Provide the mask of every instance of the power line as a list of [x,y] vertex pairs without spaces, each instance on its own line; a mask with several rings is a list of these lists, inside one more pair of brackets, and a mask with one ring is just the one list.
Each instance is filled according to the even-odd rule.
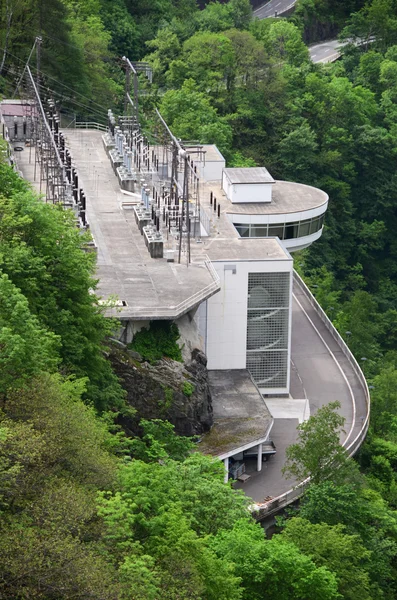
[[104,115],[103,111],[100,111],[94,108],[80,102],[74,99],[64,95],[64,93],[53,90],[47,86],[39,83],[39,87],[44,91],[52,95],[58,96],[62,100],[68,101],[75,105],[86,109],[92,113],[90,114],[100,115],[102,119],[104,119]]
[[14,92],[13,95],[14,97],[17,92],[20,84],[22,80],[25,73],[27,67],[30,61],[30,59],[36,46],[36,44],[39,38],[36,37],[30,53],[22,73],[20,77]]
[[[64,84],[55,78],[46,74],[41,70],[41,72],[45,77],[47,79],[51,79],[57,83],[59,85],[78,95],[101,108],[102,110],[107,111],[107,108],[92,100],[88,97],[83,94]],[[8,54],[17,60],[22,63],[24,63],[23,59],[20,58],[13,54],[8,51],[7,50],[7,54]],[[34,67],[30,67],[35,71],[37,71],[38,70]],[[4,50],[4,48],[0,47],[0,50]]]
[[[101,119],[104,120],[104,113],[102,110],[100,111],[94,107],[90,106],[79,101],[66,95],[65,96],[65,92],[59,91],[59,92],[52,89],[48,86],[40,83],[36,86],[50,95],[54,96],[58,96],[60,99],[85,109],[91,114],[96,116],[96,117],[100,116]],[[18,72],[14,73],[17,77]],[[19,78],[22,79],[23,75]]]
[[42,32],[42,36],[46,37],[58,43],[60,43],[64,45],[78,50],[82,52],[88,56],[95,57],[96,59],[97,55],[82,48],[74,44],[73,44],[66,42]]
[[[88,96],[86,96],[80,92],[64,84],[52,76],[48,75],[42,71],[41,72],[44,76],[46,79],[50,79],[54,81],[59,85],[70,91],[75,94],[79,95],[80,96],[89,102],[91,102],[106,112],[107,112],[107,108],[100,104],[95,101],[91,100]],[[33,69],[36,71],[35,67]]]

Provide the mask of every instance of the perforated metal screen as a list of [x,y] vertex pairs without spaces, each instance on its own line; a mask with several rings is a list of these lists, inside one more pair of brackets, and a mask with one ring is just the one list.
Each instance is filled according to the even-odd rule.
[[248,277],[247,353],[247,367],[258,386],[265,388],[287,387],[288,361],[288,339],[289,317],[290,273],[250,273]]

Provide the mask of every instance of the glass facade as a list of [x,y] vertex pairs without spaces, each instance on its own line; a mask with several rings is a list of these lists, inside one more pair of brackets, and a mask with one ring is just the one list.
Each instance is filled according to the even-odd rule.
[[288,365],[289,300],[290,294],[290,273],[249,273],[248,281],[247,349],[246,349],[247,367],[259,388],[282,388],[287,387]]
[[324,221],[324,214],[313,218],[295,222],[276,224],[245,224],[233,223],[241,238],[242,237],[279,237],[280,240],[285,240],[307,236],[315,233],[322,228]]

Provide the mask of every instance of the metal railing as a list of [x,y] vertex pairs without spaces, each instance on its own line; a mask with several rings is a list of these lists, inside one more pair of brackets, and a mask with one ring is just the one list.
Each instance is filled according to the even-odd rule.
[[[363,373],[359,365],[345,342],[298,273],[294,270],[294,281],[295,283],[308,300],[338,345],[346,359],[347,359],[364,390],[366,402],[366,415],[359,432],[353,441],[345,447],[349,456],[352,457],[363,442],[369,427],[370,405],[370,398],[369,389]],[[262,505],[255,505],[255,511],[257,520],[262,520],[276,513],[302,496],[310,483],[310,479],[308,478],[283,494]]]
[[351,457],[358,449],[364,439],[368,429],[369,424],[370,406],[370,395],[368,385],[364,375],[358,363],[346,343],[338,332],[329,318],[319,304],[303,280],[295,270],[294,273],[294,281],[309,301],[330,333],[337,343],[344,355],[347,359],[364,390],[367,406],[366,415],[359,433],[356,438],[345,448]]
[[[296,0],[293,1],[293,2],[283,9],[280,10],[274,9],[274,14],[269,15],[264,18],[269,18],[277,16],[281,17],[282,16],[286,14],[284,13],[292,12],[294,9],[296,4]],[[267,2],[263,4],[262,4],[253,10],[253,14],[255,18],[256,14],[256,12],[270,4],[271,3]]]
[[100,123],[94,122],[74,122],[74,123],[71,127],[71,128],[82,129],[93,129],[103,131],[107,131],[108,127],[105,125]]

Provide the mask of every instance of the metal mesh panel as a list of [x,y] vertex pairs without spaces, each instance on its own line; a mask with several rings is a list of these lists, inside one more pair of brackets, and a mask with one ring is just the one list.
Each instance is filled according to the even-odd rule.
[[251,310],[248,313],[247,340],[247,352],[257,349],[266,350],[272,348],[286,349],[288,344],[288,320],[289,314],[288,309],[276,309],[272,310],[255,311]]
[[250,273],[248,280],[247,348],[247,367],[258,386],[271,388],[287,386],[288,360],[288,338],[290,283],[290,273]]
[[289,304],[289,289],[290,273],[250,273],[248,281],[248,310],[253,309],[283,308],[288,308]]
[[247,355],[247,367],[257,385],[262,388],[271,388],[286,387],[287,381],[288,353],[286,349],[282,351],[278,351],[251,353]]

